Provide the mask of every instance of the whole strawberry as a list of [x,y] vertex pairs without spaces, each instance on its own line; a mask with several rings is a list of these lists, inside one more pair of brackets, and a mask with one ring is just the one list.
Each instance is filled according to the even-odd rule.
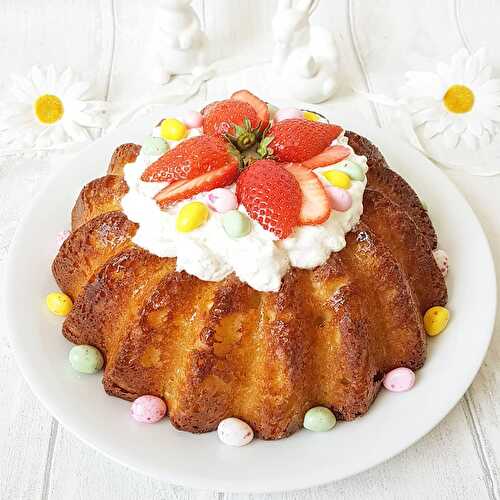
[[141,176],[141,180],[148,182],[171,182],[179,180],[191,179],[231,164],[238,165],[238,159],[229,152],[230,147],[229,143],[221,138],[203,135],[185,140],[163,155],[148,167]]
[[297,118],[292,119],[287,119],[274,124],[261,142],[258,151],[261,157],[270,156],[280,162],[303,162],[323,152],[342,132],[342,128],[336,125],[318,122],[313,122],[308,120]]
[[302,194],[299,184],[293,175],[275,161],[269,160],[258,160],[250,165],[237,180],[236,193],[239,202],[243,204],[250,218],[257,221],[265,229],[273,233],[280,239],[284,239],[288,237],[299,223],[302,201]]
[[213,135],[236,135],[235,126],[245,127],[247,121],[252,129],[258,129],[260,122],[256,110],[247,102],[234,99],[228,99],[211,104],[203,110],[203,130],[204,134]]

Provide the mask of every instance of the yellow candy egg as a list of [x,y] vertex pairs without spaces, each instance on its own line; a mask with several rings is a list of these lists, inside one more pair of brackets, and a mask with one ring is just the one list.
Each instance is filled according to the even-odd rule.
[[185,124],[179,120],[174,118],[167,118],[162,121],[160,128],[160,134],[162,138],[166,140],[179,141],[185,138],[187,134],[188,130]]
[[424,316],[424,325],[426,332],[429,336],[435,336],[441,333],[446,327],[448,323],[449,319],[449,312],[446,308],[439,306],[434,306],[427,310]]
[[46,298],[46,303],[49,310],[54,314],[60,316],[67,316],[71,311],[73,307],[73,303],[70,297],[65,294],[61,292],[53,292],[48,294]]
[[177,231],[186,233],[194,230],[202,225],[207,221],[209,213],[208,207],[203,202],[195,201],[184,205],[179,212],[176,222],[176,227]]
[[323,173],[324,177],[327,179],[330,184],[334,186],[339,188],[346,189],[350,188],[351,184],[351,180],[349,176],[345,173],[337,170],[330,170]]
[[311,121],[316,122],[320,120],[320,116],[317,114],[313,112],[309,111],[304,111],[303,115],[305,119]]

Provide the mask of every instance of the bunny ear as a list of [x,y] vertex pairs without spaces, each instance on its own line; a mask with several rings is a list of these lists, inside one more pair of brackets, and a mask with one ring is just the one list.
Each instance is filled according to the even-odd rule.
[[292,8],[292,6],[293,0],[279,0],[278,9],[279,10],[287,10]]
[[310,15],[316,7],[319,2],[317,1],[319,0],[300,0],[298,3],[296,8],[300,11],[309,13]]

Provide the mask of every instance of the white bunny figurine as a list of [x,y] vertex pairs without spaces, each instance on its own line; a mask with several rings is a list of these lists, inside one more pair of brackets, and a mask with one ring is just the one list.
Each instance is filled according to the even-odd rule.
[[159,7],[156,19],[156,24],[153,35],[154,65],[152,77],[158,83],[164,84],[168,82],[173,74],[201,74],[205,62],[205,50],[207,41],[205,34],[201,31],[199,19],[191,6],[191,0],[159,0]]
[[273,63],[285,88],[289,89],[293,97],[304,102],[315,103],[323,102],[331,97],[337,88],[338,54],[332,32],[320,26],[310,26],[310,16],[318,4],[320,0],[279,0],[278,9],[273,20],[273,32],[275,43]]

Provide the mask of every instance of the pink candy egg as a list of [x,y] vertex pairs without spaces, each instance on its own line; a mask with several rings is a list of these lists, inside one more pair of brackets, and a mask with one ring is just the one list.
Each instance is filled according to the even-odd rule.
[[57,248],[60,248],[66,239],[70,236],[71,232],[68,230],[63,230],[58,233],[56,237],[56,242]]
[[438,249],[433,252],[433,254],[434,258],[439,269],[445,278],[447,276],[449,268],[449,262],[448,255],[443,250],[439,249]]
[[325,189],[329,198],[332,209],[340,212],[344,212],[351,208],[352,204],[352,196],[347,190],[333,186],[325,186]]
[[186,110],[182,115],[181,119],[184,124],[189,128],[198,128],[202,127],[203,121],[203,117],[199,112],[191,110]]
[[296,108],[282,108],[277,111],[275,115],[274,120],[275,122],[279,122],[284,120],[287,119],[300,118],[304,118],[303,111],[300,110]]
[[206,201],[209,207],[213,210],[220,213],[224,213],[238,208],[238,204],[237,199],[234,193],[228,189],[222,188],[217,188],[207,193],[206,197]]
[[385,376],[383,380],[383,384],[386,389],[392,392],[402,392],[410,390],[414,386],[415,382],[415,374],[410,368],[401,367],[388,372]]
[[145,395],[136,399],[131,406],[131,416],[137,421],[143,423],[155,423],[161,420],[166,415],[167,409],[165,402],[159,397],[149,395]]

